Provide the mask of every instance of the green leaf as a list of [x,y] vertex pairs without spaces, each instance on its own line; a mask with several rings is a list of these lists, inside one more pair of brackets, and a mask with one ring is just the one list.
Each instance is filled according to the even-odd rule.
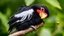
[[26,5],[28,6],[34,2],[36,0],[25,0]]
[[51,33],[49,29],[44,28],[44,30],[43,28],[39,34],[39,36],[51,36]]
[[47,2],[53,6],[59,9],[62,9],[59,2],[56,0],[46,0],[46,2]]
[[4,27],[6,27],[3,29],[7,32],[9,27],[7,23],[8,21],[5,15],[0,12],[0,18]]

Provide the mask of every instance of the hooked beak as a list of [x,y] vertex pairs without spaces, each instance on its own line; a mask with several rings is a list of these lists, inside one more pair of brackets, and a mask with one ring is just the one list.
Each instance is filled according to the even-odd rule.
[[46,18],[47,16],[47,14],[42,12],[40,12],[39,15],[41,18],[42,19]]

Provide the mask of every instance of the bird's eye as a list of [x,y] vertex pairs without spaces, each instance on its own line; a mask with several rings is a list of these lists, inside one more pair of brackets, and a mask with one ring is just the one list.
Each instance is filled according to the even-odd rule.
[[44,8],[41,8],[41,10],[44,10]]
[[44,10],[42,9],[41,9],[42,11]]

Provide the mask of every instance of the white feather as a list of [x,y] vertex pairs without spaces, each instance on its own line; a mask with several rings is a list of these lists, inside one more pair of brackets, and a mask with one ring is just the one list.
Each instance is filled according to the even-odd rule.
[[15,17],[20,18],[18,17],[22,17],[23,18],[19,21],[22,21],[26,19],[27,16],[28,18],[29,20],[29,18],[32,14],[34,11],[33,9],[29,9],[29,10],[21,12],[21,13],[15,15]]

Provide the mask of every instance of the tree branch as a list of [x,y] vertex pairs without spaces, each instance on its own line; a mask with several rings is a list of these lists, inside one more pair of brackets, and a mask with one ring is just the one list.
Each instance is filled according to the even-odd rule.
[[[22,36],[27,33],[33,31],[33,28],[29,27],[31,28],[25,29],[27,30],[22,30],[9,35],[10,36],[20,36],[21,35]],[[37,28],[39,28],[44,25],[42,22],[41,24],[34,26]]]

